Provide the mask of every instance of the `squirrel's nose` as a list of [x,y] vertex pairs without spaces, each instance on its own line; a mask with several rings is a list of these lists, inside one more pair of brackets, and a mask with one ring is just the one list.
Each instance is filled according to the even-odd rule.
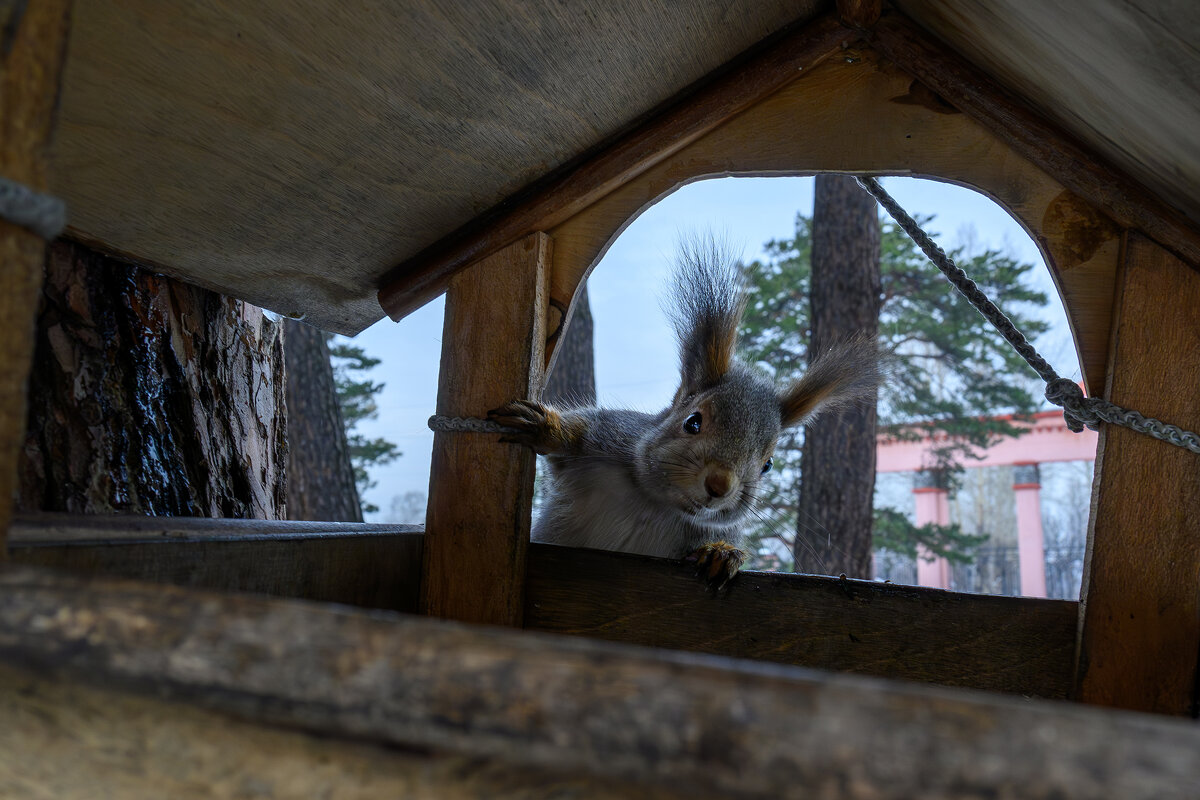
[[723,497],[729,493],[731,482],[731,477],[729,473],[723,470],[713,470],[704,478],[704,484],[706,491],[710,498],[716,498]]

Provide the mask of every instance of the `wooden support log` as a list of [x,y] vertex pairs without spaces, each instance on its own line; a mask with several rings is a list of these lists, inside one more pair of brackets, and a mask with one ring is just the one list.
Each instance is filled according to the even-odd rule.
[[1072,192],[1097,207],[1125,227],[1139,228],[1195,268],[1200,270],[1200,232],[1181,215],[1128,176],[1109,165],[1008,93],[981,71],[897,13],[884,16],[872,29],[871,46],[934,92],[947,103],[979,122],[1018,154],[1032,162]]
[[[528,448],[498,442],[496,434],[438,433],[434,437],[421,590],[421,610],[427,614],[470,622],[521,625],[526,552],[529,542],[535,457]],[[438,415],[479,417],[511,400],[537,398],[543,385],[551,242],[547,235],[536,232],[453,277],[446,303],[437,406]]]
[[[52,133],[68,27],[70,0],[46,0],[34,3],[7,3],[0,7],[0,176],[42,191],[47,185],[45,151]],[[5,558],[4,542],[13,510],[13,498],[17,486],[18,452],[25,433],[27,380],[34,347],[34,323],[41,284],[45,242],[36,234],[0,220],[0,331],[0,561]]]
[[[1200,455],[1118,426],[1105,425],[1100,433],[1083,590],[1077,695],[1081,701],[1122,708],[1179,715],[1196,714],[1200,623]],[[1105,397],[1113,402],[1193,431],[1200,426],[1200,274],[1153,242],[1132,232],[1126,238]]]
[[682,793],[647,789],[625,782],[562,774],[465,756],[400,750],[271,728],[184,704],[89,687],[0,666],[0,750],[0,792],[9,797],[93,800],[99,796],[136,800],[200,797],[218,798],[376,800],[380,798],[435,798],[439,800],[533,800],[578,797],[618,800],[686,797]]
[[445,291],[452,274],[529,234],[555,226],[634,177],[792,81],[860,35],[827,16],[784,35],[731,70],[716,77],[597,152],[561,170],[547,180],[498,206],[394,268],[384,277],[378,297],[383,309],[396,321]]
[[16,517],[9,543],[10,558],[17,563],[66,569],[79,573],[141,580],[215,590],[258,593],[413,613],[417,610],[422,540],[422,526],[118,516],[82,517],[48,514]]
[[691,792],[737,798],[1078,798],[1193,798],[1200,779],[1200,730],[1189,723],[1134,714],[776,667],[374,612],[367,614],[297,602],[130,583],[87,581],[27,568],[0,568],[0,662],[154,696],[189,701],[245,719],[321,732],[323,736],[429,749]]

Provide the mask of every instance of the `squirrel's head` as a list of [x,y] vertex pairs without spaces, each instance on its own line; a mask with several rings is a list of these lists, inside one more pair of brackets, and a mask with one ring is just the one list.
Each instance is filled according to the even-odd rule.
[[737,264],[710,241],[685,246],[677,269],[671,309],[680,344],[681,382],[670,407],[661,415],[655,428],[638,444],[638,483],[699,523],[720,527],[740,523],[753,509],[762,477],[771,469],[773,452],[782,430],[803,423],[822,408],[849,404],[874,392],[880,376],[876,342],[866,337],[851,339],[822,354],[799,380],[779,391],[765,373],[737,359],[737,333],[746,300]]

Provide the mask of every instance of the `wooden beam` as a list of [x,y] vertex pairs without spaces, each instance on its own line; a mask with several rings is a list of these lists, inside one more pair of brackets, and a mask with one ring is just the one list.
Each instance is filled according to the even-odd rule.
[[[1105,425],[1100,434],[1084,582],[1078,674],[1078,698],[1089,703],[1179,715],[1196,714],[1200,642],[1200,456],[1124,428]],[[1152,241],[1131,232],[1124,247],[1124,268],[1118,295],[1107,397],[1113,402],[1194,431],[1200,426],[1200,274]]]
[[323,736],[484,758],[519,766],[631,781],[652,789],[740,798],[1045,798],[1193,798],[1200,779],[1200,731],[1191,723],[1112,711],[705,657],[374,612],[366,613],[269,598],[224,595],[145,584],[78,580],[28,568],[0,568],[0,662],[168,700],[187,701],[244,719],[320,732]]
[[[525,564],[530,532],[535,455],[527,447],[500,443],[496,434],[437,433],[434,438],[421,589],[421,610],[427,614],[478,623],[521,625]],[[537,398],[543,385],[551,242],[547,235],[535,232],[454,276],[446,302],[437,406],[438,415],[484,417],[488,411],[516,399]]]
[[921,82],[950,105],[977,120],[1021,155],[1035,164],[1068,189],[1105,212],[1123,226],[1140,229],[1195,268],[1200,269],[1200,232],[1183,215],[1153,195],[1135,180],[1111,166],[1007,92],[979,70],[896,12],[883,17],[872,29],[871,46]]
[[8,797],[92,800],[98,796],[137,800],[195,797],[277,800],[321,797],[348,800],[419,797],[443,800],[548,800],[570,796],[612,800],[686,797],[682,793],[647,790],[627,782],[568,775],[467,756],[405,751],[270,727],[182,703],[87,686],[0,665],[0,716],[8,723],[0,728],[0,786]]
[[708,80],[702,88],[690,92],[621,137],[476,219],[391,270],[381,281],[379,304],[396,321],[445,291],[453,273],[536,231],[548,230],[632,178],[795,79],[860,35],[843,27],[836,19],[829,15],[783,36],[733,69]]
[[258,593],[414,613],[417,609],[422,541],[421,526],[111,516],[87,517],[45,514],[15,518],[9,542],[9,556],[16,563],[65,569],[86,574],[142,580],[215,590]]
[[[9,3],[0,8],[0,175],[40,191],[46,189],[46,149],[53,130],[60,75],[66,45],[70,0],[47,0],[34,3]],[[18,454],[24,438],[26,422],[26,385],[33,354],[35,319],[41,286],[45,242],[36,234],[0,220],[0,340],[0,561],[5,557],[4,541],[13,511],[13,499],[17,485]]]
[[531,547],[525,625],[530,629],[741,658],[753,658],[806,667],[1052,698],[1065,698],[1070,691],[1077,613],[1075,602],[958,594],[934,589],[814,576],[744,572],[717,596],[695,578],[695,568],[675,562],[625,554],[535,545]]

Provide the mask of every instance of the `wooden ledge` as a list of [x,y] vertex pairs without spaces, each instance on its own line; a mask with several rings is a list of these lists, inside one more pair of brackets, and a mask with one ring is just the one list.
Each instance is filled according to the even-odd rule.
[[717,596],[696,579],[693,566],[672,561],[618,553],[532,545],[527,583],[526,628],[711,654],[1057,699],[1066,698],[1070,692],[1077,624],[1078,602],[964,594],[937,589],[807,575],[743,572]]
[[349,522],[310,522],[306,521],[132,516],[124,515],[84,516],[61,513],[17,514],[9,541],[12,547],[39,547],[72,544],[124,544],[160,542],[245,541],[278,541],[338,537],[421,535],[423,525],[399,524],[372,524]]
[[[530,546],[524,612],[526,629],[741,658],[1050,698],[1065,698],[1070,691],[1078,606],[1075,602],[958,594],[934,589],[803,575],[746,572],[716,596],[697,580],[692,566],[664,559],[536,544]],[[15,563],[206,589],[256,593],[415,613],[423,545],[418,526],[41,515],[22,518],[12,531],[11,556]]]
[[38,514],[17,517],[9,534],[9,556],[15,563],[58,568],[88,575],[109,576],[223,591],[248,592],[415,613],[423,537],[422,526],[220,519]]
[[[185,701],[257,722],[319,732],[326,736],[475,756],[524,765],[740,798],[1081,797],[1192,798],[1199,778],[1200,731],[1192,724],[1142,715],[919,686],[503,629],[477,627],[381,612],[365,613],[295,601],[228,595],[135,583],[101,581],[12,566],[0,569],[0,661],[105,687]],[[10,758],[44,759],[33,747]]]

